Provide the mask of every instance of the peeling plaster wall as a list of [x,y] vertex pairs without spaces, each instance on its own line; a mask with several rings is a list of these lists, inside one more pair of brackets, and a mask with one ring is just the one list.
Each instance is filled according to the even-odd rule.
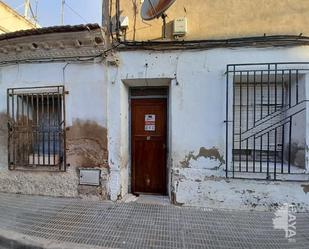
[[263,211],[266,210],[272,210],[285,203],[295,204],[299,211],[309,211],[308,190],[308,185],[302,185],[301,183],[287,182],[280,183],[275,182],[244,180],[215,178],[204,178],[200,175],[195,179],[189,178],[180,182],[177,187],[176,198],[177,203],[181,205],[200,206],[206,206],[212,208],[216,208],[220,207],[230,209],[254,209]]
[[205,51],[176,51],[172,52],[132,51],[123,51],[118,53],[120,65],[109,70],[108,101],[109,160],[111,169],[111,195],[114,200],[124,195],[121,184],[126,184],[122,178],[127,176],[119,173],[124,164],[122,157],[123,149],[129,142],[127,136],[123,134],[123,130],[128,128],[128,123],[123,121],[123,116],[126,112],[121,107],[123,102],[128,102],[127,97],[122,94],[125,82],[130,81],[144,86],[159,85],[162,79],[170,79],[169,132],[169,160],[171,164],[171,185],[169,186],[171,199],[178,205],[196,205],[229,208],[256,208],[265,209],[269,206],[287,202],[294,202],[304,208],[309,207],[309,198],[300,183],[271,182],[225,179],[225,120],[226,79],[225,72],[227,64],[240,63],[304,61],[309,61],[309,47],[297,47],[293,48],[260,48],[216,49]]
[[[80,194],[96,195],[102,198],[108,198],[107,183],[109,179],[109,171],[107,155],[107,109],[106,105],[107,93],[105,82],[105,72],[102,63],[45,63],[37,64],[33,63],[10,66],[5,66],[0,68],[0,181],[0,191],[17,193],[46,195],[57,196],[77,196]],[[68,128],[67,135],[67,161],[70,165],[66,172],[42,172],[8,171],[7,158],[7,128],[6,105],[6,89],[13,87],[25,87],[46,86],[50,85],[65,85],[66,90],[70,92],[66,97],[66,123]],[[101,184],[100,188],[83,186],[79,186],[79,168],[96,168],[101,169]]]

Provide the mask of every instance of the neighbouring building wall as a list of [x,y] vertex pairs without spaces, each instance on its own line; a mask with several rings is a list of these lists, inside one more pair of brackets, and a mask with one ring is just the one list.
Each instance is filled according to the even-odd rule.
[[193,205],[213,207],[236,208],[251,208],[268,209],[285,202],[298,204],[302,208],[309,208],[308,184],[297,182],[281,182],[229,179],[225,178],[226,148],[225,100],[226,96],[226,65],[235,63],[278,62],[296,61],[301,62],[308,61],[309,47],[297,47],[293,48],[269,48],[261,49],[249,48],[227,49],[214,49],[206,51],[167,51],[163,52],[145,51],[122,51],[118,53],[119,59],[119,66],[109,67],[108,92],[108,105],[109,161],[111,173],[110,186],[110,195],[112,200],[123,197],[128,187],[130,164],[124,151],[128,151],[129,141],[127,134],[129,129],[128,89],[132,86],[169,86],[170,90],[169,103],[169,142],[169,163],[168,168],[171,177],[169,194],[174,203],[180,205]]
[[0,2],[0,18],[1,16],[0,23],[0,34],[2,33],[6,33],[20,30],[31,29],[36,28],[36,25],[30,21],[26,19],[14,10],[7,5],[1,1]]
[[[108,198],[107,187],[107,183],[109,176],[109,169],[107,159],[107,89],[104,83],[105,75],[103,63],[87,62],[71,63],[37,63],[2,66],[0,69],[0,191],[28,194],[59,196],[77,196],[80,194],[90,194]],[[7,137],[8,131],[6,110],[7,112],[6,92],[6,88],[54,86],[52,85],[64,85],[67,92],[65,108],[66,113],[67,139],[67,162],[69,165],[66,172],[46,172],[42,171],[38,172],[34,170],[22,171],[8,170],[7,151]],[[101,186],[95,187],[79,186],[79,169],[83,168],[101,169]]]
[[[299,35],[297,34],[309,35],[309,29],[307,24],[309,21],[308,13],[309,9],[308,0],[302,0],[223,0],[219,1],[209,0],[178,0],[166,11],[167,17],[167,38],[171,40],[172,23],[175,18],[187,17],[188,27],[188,31],[187,35],[178,39],[190,40],[215,39],[238,37],[272,35],[284,34]],[[126,33],[126,40],[153,40],[162,39],[162,22],[161,18],[148,21],[141,20],[141,6],[143,1],[137,0],[120,0],[120,7],[121,16],[128,16],[129,20],[129,27]],[[112,4],[115,10],[115,0],[112,1]]]

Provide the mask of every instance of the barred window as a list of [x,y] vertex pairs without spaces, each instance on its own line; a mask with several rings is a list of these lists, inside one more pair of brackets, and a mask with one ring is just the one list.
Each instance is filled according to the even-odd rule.
[[[231,176],[235,178],[252,178],[256,179],[301,181],[307,179],[306,170],[306,157],[305,159],[306,142],[305,115],[306,117],[305,75],[309,71],[308,63],[260,63],[228,65],[227,70],[227,86],[231,86],[232,92],[227,91],[226,102],[227,103],[226,114],[227,119],[226,126],[227,130],[226,139],[227,143],[226,148],[229,149],[228,140],[230,133],[231,137],[232,152],[231,155],[231,165],[226,164],[226,177]],[[233,103],[230,108],[228,103]]]
[[53,86],[49,87],[17,88],[11,88],[7,90],[7,103],[8,125],[8,161],[10,169],[43,169],[64,171],[66,166],[65,161],[65,95],[64,86]]

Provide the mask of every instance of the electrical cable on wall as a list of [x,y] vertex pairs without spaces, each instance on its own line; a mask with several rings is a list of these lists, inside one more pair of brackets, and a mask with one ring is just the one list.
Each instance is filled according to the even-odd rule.
[[266,47],[273,46],[278,47],[306,45],[309,45],[309,37],[292,35],[276,35],[272,36],[267,36],[251,37],[237,38],[217,40],[203,40],[181,41],[143,41],[139,42],[133,41],[117,41],[123,46],[119,48],[121,49],[128,50],[133,49],[162,50],[181,50],[185,49],[194,50],[204,49],[221,48],[244,47]]

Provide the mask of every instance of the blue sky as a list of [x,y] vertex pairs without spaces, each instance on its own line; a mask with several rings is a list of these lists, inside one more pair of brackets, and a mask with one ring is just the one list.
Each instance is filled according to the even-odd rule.
[[[85,23],[101,23],[101,0],[64,0],[68,4],[65,5],[64,18],[64,25],[69,24],[71,25]],[[49,26],[60,25],[61,19],[61,0],[38,0],[38,19],[39,23],[42,27]],[[11,7],[16,10],[23,15],[24,11],[23,4],[24,0],[2,0]],[[30,0],[34,11],[35,8],[35,0]],[[74,13],[75,10],[78,14]],[[74,11],[69,8],[71,7]]]

